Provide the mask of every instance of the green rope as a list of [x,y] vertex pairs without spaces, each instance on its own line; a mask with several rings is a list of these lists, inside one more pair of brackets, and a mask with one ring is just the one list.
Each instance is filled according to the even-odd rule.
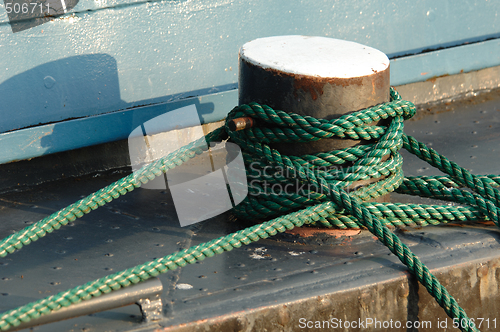
[[[342,228],[367,228],[399,258],[425,287],[450,317],[470,322],[465,312],[428,269],[389,228],[466,221],[491,220],[498,225],[499,219],[500,175],[479,176],[473,175],[403,132],[403,121],[412,117],[416,111],[414,105],[404,100],[391,88],[391,102],[366,109],[329,121],[275,110],[254,103],[237,107],[229,113],[227,120],[249,115],[258,121],[259,126],[236,132],[231,131],[227,125],[212,132],[199,141],[213,142],[228,139],[241,147],[246,165],[249,195],[233,210],[239,217],[251,219],[275,218],[234,233],[105,277],[0,314],[0,329],[4,330],[59,309],[141,281],[212,256],[305,224]],[[173,153],[57,212],[0,241],[0,256],[5,256],[132,190],[203,152],[200,142],[194,142]],[[368,140],[369,144],[323,153],[301,156],[284,156],[271,146],[275,143],[314,141],[333,137]],[[399,151],[402,147],[442,171],[449,176],[419,177],[405,178],[402,171],[402,158]],[[367,202],[372,199],[394,191],[400,193],[457,202],[459,206]],[[356,181],[375,179],[383,178],[364,187],[355,189]],[[391,120],[387,127],[370,124],[383,119]],[[478,331],[472,324],[466,324],[462,331]],[[277,188],[293,188],[291,192],[275,192]]]
[[200,144],[205,142],[205,138],[209,141],[219,141],[227,138],[222,127],[213,132],[154,162],[142,168],[135,173],[121,179],[78,201],[27,227],[22,230],[7,237],[0,241],[0,257],[4,257],[22,248],[23,246],[35,241],[49,233],[88,213],[135,189],[141,186],[141,183],[146,183],[161,174],[181,164],[206,150],[206,144]]

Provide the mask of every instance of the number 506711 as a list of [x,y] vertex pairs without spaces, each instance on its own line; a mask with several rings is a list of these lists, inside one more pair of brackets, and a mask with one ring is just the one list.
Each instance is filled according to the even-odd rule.
[[[30,13],[32,14],[40,12],[42,14],[43,14],[44,8],[44,4],[40,3],[6,3],[5,6],[8,14],[13,13],[19,14],[20,13],[26,14]],[[46,8],[46,13],[49,13],[50,9],[50,5],[51,4],[47,3],[45,4]]]

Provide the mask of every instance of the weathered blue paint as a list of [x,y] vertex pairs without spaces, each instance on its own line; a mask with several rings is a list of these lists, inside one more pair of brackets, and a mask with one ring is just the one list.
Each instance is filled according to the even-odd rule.
[[60,60],[48,62],[10,78],[0,84],[0,113],[2,120],[0,124],[0,132],[46,123],[60,121],[67,119],[101,114],[125,107],[125,103],[120,98],[120,94],[116,62],[114,58],[105,54],[92,54],[65,58]]
[[[106,54],[90,54],[88,55],[74,56],[51,62],[45,63],[11,78],[0,84],[0,132],[71,119],[97,115],[150,104],[157,104],[166,100],[170,102],[196,96],[211,94],[217,91],[224,91],[236,89],[237,83],[195,91],[187,91],[174,95],[148,99],[144,101],[126,102],[121,99],[117,64],[114,58]],[[214,119],[219,120],[223,117],[222,113],[219,118]]]
[[399,58],[391,60],[391,85],[401,85],[425,80],[445,75],[452,75],[464,72],[469,72],[489,67],[500,65],[500,39],[495,39],[489,41],[481,42],[463,46]]
[[[16,34],[12,34],[2,2],[0,6],[0,126],[0,133],[50,123],[68,121],[68,128],[73,128],[74,119],[95,116],[91,124],[100,128],[113,127],[112,117],[101,115],[145,105],[177,101],[190,96],[201,96],[233,89],[237,81],[237,55],[239,47],[247,41],[261,37],[284,34],[320,35],[355,41],[377,48],[395,58],[391,65],[392,84],[404,84],[442,75],[500,65],[500,57],[494,55],[499,46],[495,41],[479,42],[486,39],[500,37],[500,2],[483,0],[460,2],[450,0],[389,2],[384,0],[366,1],[281,1],[251,2],[240,0],[156,1],[124,0],[81,0],[70,15]],[[53,148],[42,147],[38,142],[38,152],[16,153],[0,161],[27,158],[57,150],[80,147],[79,140],[61,136],[60,141],[52,140]],[[219,120],[229,109],[215,104],[214,120]],[[22,139],[30,136],[19,133],[18,148],[31,142]],[[98,133],[104,139],[115,140],[123,136]],[[456,46],[455,48],[422,54],[424,50]],[[154,112],[154,107],[131,112]]]
[[201,120],[206,123],[214,122],[224,117],[237,103],[237,90],[231,90],[226,92],[185,99],[176,102],[157,104],[152,106],[140,107],[129,110],[110,113],[98,116],[87,117],[12,131],[0,134],[0,164],[44,155],[128,138],[133,129],[145,122],[168,111],[177,109],[192,104],[196,105]]
[[[428,2],[400,1],[396,3],[384,1],[312,1],[286,2],[282,1],[258,2],[220,0],[148,2],[87,0],[79,2],[73,14],[13,35],[8,24],[0,26],[1,53],[5,71],[0,66],[0,84],[7,83],[4,94],[15,95],[19,92],[18,86],[7,81],[32,70],[38,70],[43,77],[30,80],[30,87],[46,93],[30,97],[23,101],[33,114],[16,117],[20,122],[9,125],[8,130],[80,116],[81,111],[64,105],[64,100],[79,94],[87,95],[83,107],[87,106],[89,116],[124,109],[123,101],[129,107],[167,100],[173,95],[237,82],[237,51],[243,43],[258,37],[282,34],[300,34],[328,36],[356,41],[379,49],[390,55],[417,53],[426,48],[432,48],[485,38],[500,33],[500,21],[496,15],[499,11],[500,3],[481,0],[465,2],[448,1]],[[109,76],[118,83],[119,97],[98,100],[95,87],[102,79],[100,75]],[[65,76],[58,78],[52,91],[45,88],[43,78],[54,75],[64,72]],[[11,111],[19,107],[14,98],[0,105],[1,110]],[[72,82],[71,77],[94,81],[79,87]],[[90,61],[96,69],[93,73],[83,74],[88,70]],[[94,59],[79,61],[84,56],[98,56]],[[53,92],[61,85],[65,91]],[[31,115],[33,120],[27,123]]]

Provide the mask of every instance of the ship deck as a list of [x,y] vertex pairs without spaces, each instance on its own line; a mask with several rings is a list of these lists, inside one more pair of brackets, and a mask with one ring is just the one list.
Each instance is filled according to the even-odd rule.
[[[142,323],[139,308],[132,305],[37,327],[33,331],[151,331],[161,328],[171,331],[299,330],[302,319],[314,321],[331,319],[356,320],[362,318],[430,321],[434,324],[447,318],[444,312],[392,254],[366,230],[360,230],[305,238],[290,234],[281,234],[167,273],[159,277],[163,285],[163,318],[156,322]],[[179,225],[172,201],[167,191],[138,189],[90,213],[15,253],[0,259],[0,311],[5,311],[101,277],[233,232],[252,224],[236,220],[228,213],[182,229]],[[483,331],[494,330],[492,322],[499,310],[497,276],[500,259],[500,232],[490,221],[474,224],[455,224],[410,228],[396,231],[404,243],[412,249],[466,309],[470,318],[490,318],[490,328],[481,327]],[[416,119],[405,122],[405,131],[476,174],[500,174],[500,94],[498,90],[475,98],[431,106],[419,110]],[[130,167],[52,181],[2,193],[0,197],[0,237],[4,237],[27,226],[130,173]],[[441,172],[403,151],[405,176],[437,175]],[[11,178],[21,183],[32,164],[26,163],[17,171],[7,164],[2,166]],[[391,201],[428,203],[432,200],[391,194]]]

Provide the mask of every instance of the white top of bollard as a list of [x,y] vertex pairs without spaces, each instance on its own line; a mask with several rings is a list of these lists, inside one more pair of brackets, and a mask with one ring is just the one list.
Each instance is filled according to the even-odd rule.
[[269,68],[289,73],[310,76],[344,78],[362,77],[387,69],[389,65],[389,59],[384,53],[376,49],[358,43],[324,37],[315,37],[293,35],[289,36],[280,36],[261,38],[251,41],[243,45],[240,50],[240,57],[248,62],[263,68]]

